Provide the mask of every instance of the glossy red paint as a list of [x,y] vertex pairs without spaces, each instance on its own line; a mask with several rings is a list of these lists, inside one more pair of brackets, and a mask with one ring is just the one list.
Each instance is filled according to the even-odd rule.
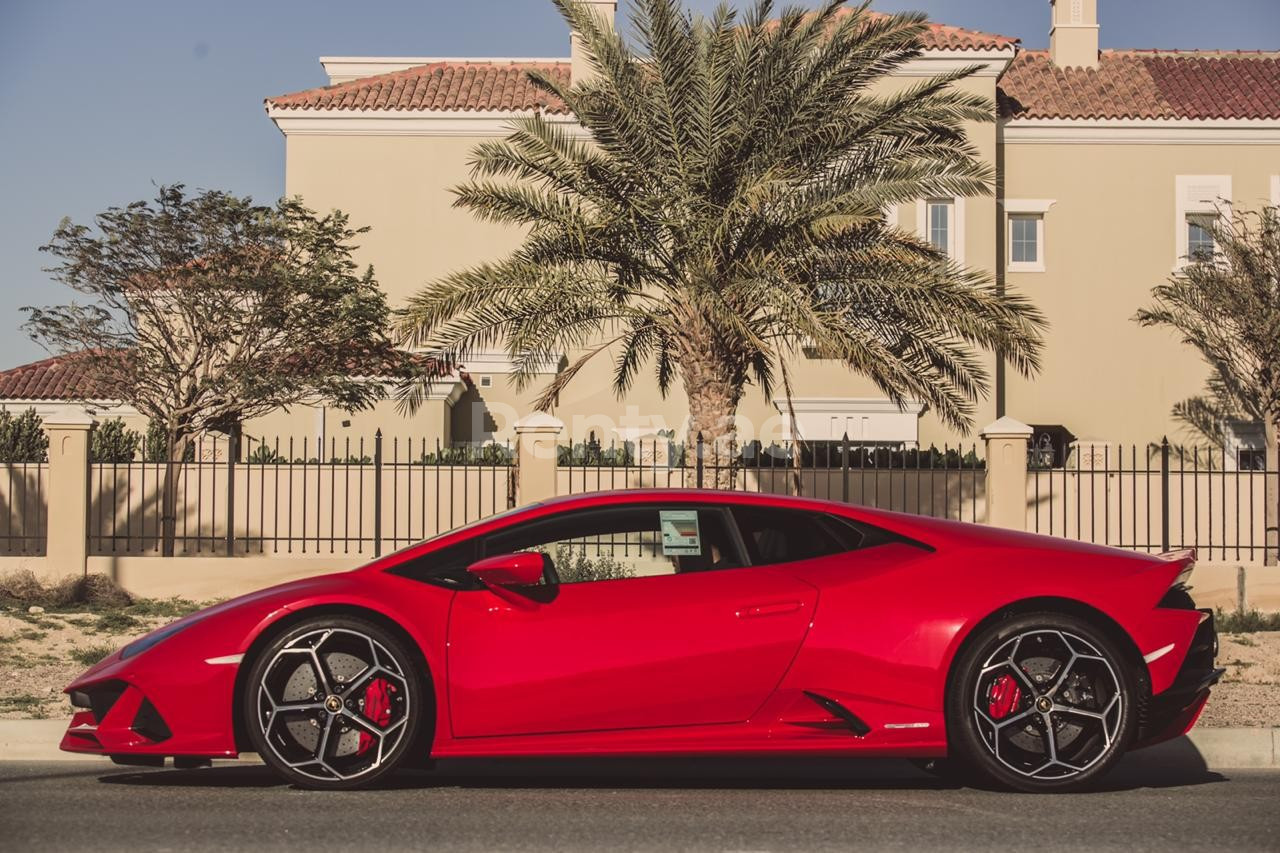
[[[125,688],[100,720],[92,710],[77,711],[61,747],[70,751],[124,755],[234,756],[248,744],[236,737],[238,674],[271,633],[301,616],[337,609],[365,614],[392,627],[421,655],[437,707],[433,756],[700,754],[836,754],[933,756],[947,753],[943,698],[952,661],[974,628],[1014,606],[1075,609],[1114,629],[1139,666],[1147,666],[1153,695],[1168,690],[1181,668],[1202,615],[1157,606],[1191,558],[1163,559],[1063,540],[819,501],[733,492],[645,491],[586,494],[552,501],[479,523],[377,560],[361,569],[284,584],[219,605],[182,620],[183,629],[130,659],[114,654],[69,684],[67,692],[91,693],[120,682]],[[536,597],[499,587],[463,589],[401,577],[393,570],[458,543],[548,515],[604,505],[637,503],[734,504],[813,510],[850,518],[895,534],[896,541],[840,555],[791,563],[544,587]],[[144,699],[152,703],[172,735],[157,742],[135,732],[134,719]],[[814,693],[836,700],[868,725],[870,732],[857,738],[812,697]],[[1185,727],[1193,715],[1181,715],[1172,725]],[[1146,665],[1141,658],[1170,646]]]
[[542,578],[544,571],[544,559],[540,553],[527,553],[500,554],[480,560],[467,567],[467,571],[478,578],[488,586],[533,585]]

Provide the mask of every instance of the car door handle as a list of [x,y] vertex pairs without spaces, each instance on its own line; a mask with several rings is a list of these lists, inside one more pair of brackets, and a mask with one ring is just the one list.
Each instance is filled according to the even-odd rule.
[[803,606],[801,601],[788,601],[754,605],[747,606],[737,611],[736,615],[740,618],[753,618],[785,614],[798,610]]

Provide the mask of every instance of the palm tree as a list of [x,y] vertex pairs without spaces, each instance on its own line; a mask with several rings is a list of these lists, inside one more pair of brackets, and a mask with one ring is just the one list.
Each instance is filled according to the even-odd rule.
[[1172,414],[1215,444],[1222,444],[1231,421],[1261,423],[1265,437],[1265,565],[1275,565],[1280,559],[1280,436],[1280,206],[1264,206],[1258,210],[1232,214],[1222,210],[1209,228],[1215,251],[1188,258],[1188,263],[1162,284],[1153,288],[1153,306],[1140,310],[1134,319],[1142,326],[1174,329],[1184,342],[1197,350],[1210,370],[1206,394],[1175,403]]
[[[613,358],[613,388],[620,397],[649,369],[665,395],[679,379],[689,400],[689,441],[701,433],[722,460],[735,454],[734,414],[749,382],[790,398],[789,364],[808,348],[868,377],[893,401],[924,400],[951,427],[969,429],[975,404],[989,386],[980,351],[997,351],[1024,376],[1037,371],[1043,318],[1024,297],[998,290],[983,274],[958,267],[920,238],[886,224],[885,209],[922,198],[987,194],[993,174],[963,134],[962,123],[993,120],[993,104],[952,86],[975,69],[939,75],[889,95],[871,92],[884,77],[921,54],[925,19],[917,14],[888,16],[829,0],[814,12],[788,8],[774,20],[772,0],[760,0],[742,17],[723,3],[710,19],[694,18],[675,0],[636,0],[633,15],[634,47],[573,0],[553,0],[592,58],[599,73],[566,87],[542,73],[529,74],[534,84],[565,103],[590,138],[583,138],[536,115],[516,120],[508,138],[479,145],[472,158],[472,181],[456,190],[457,204],[485,220],[523,227],[528,237],[511,256],[452,274],[421,289],[401,311],[397,327],[408,345],[429,348],[460,361],[481,347],[504,346],[515,362],[517,387],[530,383],[535,367],[553,353],[571,352],[571,362],[543,390],[536,404],[544,411],[592,358]],[[405,386],[400,395],[410,406],[421,388]]]

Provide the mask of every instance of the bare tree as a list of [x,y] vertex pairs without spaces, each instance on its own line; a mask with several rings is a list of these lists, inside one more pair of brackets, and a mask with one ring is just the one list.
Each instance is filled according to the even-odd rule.
[[1152,292],[1156,303],[1137,313],[1136,321],[1145,326],[1166,326],[1178,330],[1184,342],[1196,348],[1210,367],[1208,394],[1175,404],[1173,414],[1203,434],[1215,435],[1220,442],[1230,421],[1246,420],[1262,424],[1266,438],[1267,479],[1266,498],[1266,562],[1274,565],[1277,558],[1277,525],[1280,515],[1280,458],[1278,427],[1280,423],[1280,207],[1273,206],[1222,218],[1209,227],[1215,251],[1190,258],[1185,266]]
[[167,446],[162,523],[165,555],[172,554],[176,509],[175,470],[195,436],[296,403],[319,401],[351,410],[366,408],[385,394],[383,383],[368,381],[371,376],[403,377],[409,363],[391,347],[385,333],[389,310],[369,268],[361,274],[351,256],[357,234],[340,211],[319,217],[295,199],[264,206],[215,190],[188,196],[181,185],[161,187],[155,199],[107,209],[95,218],[95,229],[63,220],[43,250],[61,261],[46,271],[87,298],[88,302],[29,309],[25,329],[54,353],[73,353],[92,377],[95,393],[130,404],[163,427]]

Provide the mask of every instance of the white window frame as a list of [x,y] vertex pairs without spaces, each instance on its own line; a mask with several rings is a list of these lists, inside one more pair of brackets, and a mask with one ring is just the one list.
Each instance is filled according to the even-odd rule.
[[1211,214],[1221,218],[1230,215],[1232,192],[1232,175],[1177,175],[1175,179],[1175,247],[1174,270],[1179,270],[1187,265],[1189,248],[1189,216]]
[[910,448],[919,446],[919,420],[925,409],[923,401],[907,400],[902,407],[887,398],[795,398],[788,403],[784,398],[773,402],[781,417],[783,437],[788,440],[840,441],[846,433],[852,443],[900,444]]
[[[1042,273],[1046,271],[1045,258],[1046,242],[1045,238],[1046,214],[1057,201],[1050,199],[1006,199],[1003,203],[1005,214],[1005,242],[1008,272],[1021,272]],[[1036,262],[1013,262],[1013,221],[1015,217],[1035,217],[1037,225],[1036,234]]]
[[966,216],[964,197],[943,197],[939,196],[918,200],[916,206],[916,232],[926,243],[930,242],[928,215],[929,204],[937,202],[945,202],[951,204],[951,218],[948,224],[948,240],[947,255],[955,263],[962,266],[965,262],[965,224]]

